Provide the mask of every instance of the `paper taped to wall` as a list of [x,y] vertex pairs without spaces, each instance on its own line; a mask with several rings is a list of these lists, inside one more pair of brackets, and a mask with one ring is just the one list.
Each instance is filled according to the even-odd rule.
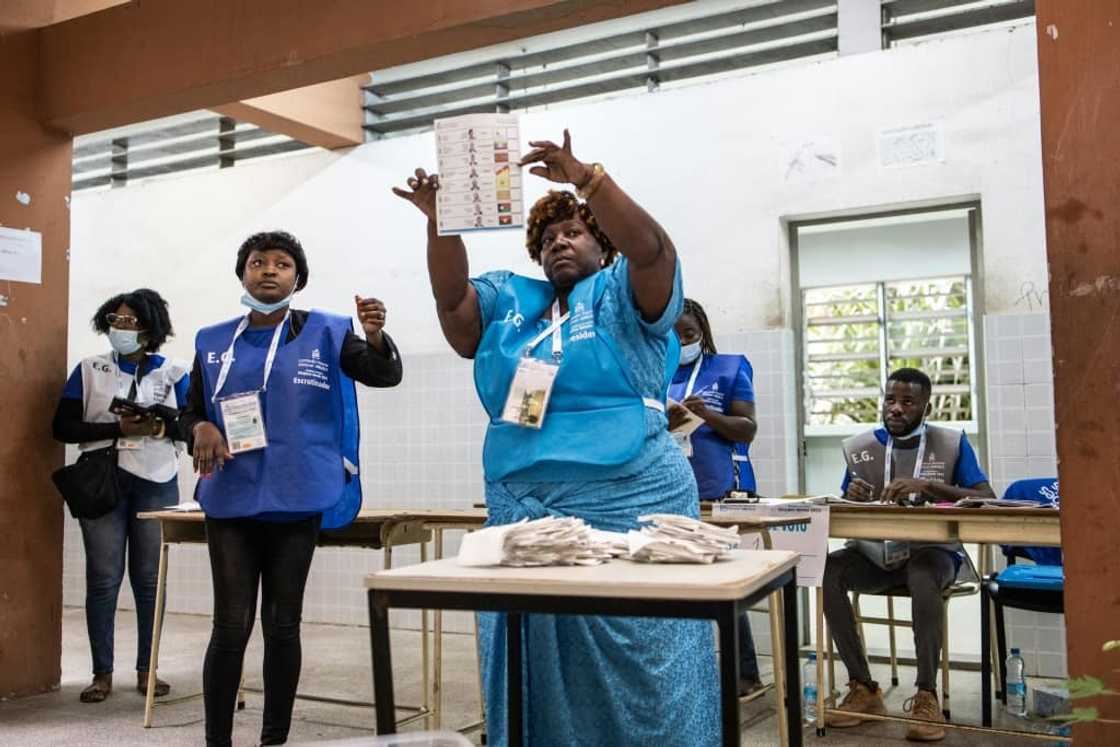
[[42,252],[41,233],[34,231],[0,227],[0,280],[41,284]]

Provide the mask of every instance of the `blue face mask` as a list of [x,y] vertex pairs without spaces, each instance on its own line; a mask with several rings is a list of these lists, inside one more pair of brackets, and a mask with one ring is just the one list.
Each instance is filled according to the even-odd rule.
[[680,365],[687,365],[692,363],[701,355],[701,343],[698,341],[680,347],[679,361]]
[[246,292],[241,296],[241,304],[253,310],[263,314],[270,314],[289,305],[292,298],[296,290],[293,289],[292,293],[286,298],[276,302],[271,303],[267,303],[253,297],[250,293]]
[[130,355],[140,350],[142,345],[138,339],[140,332],[136,330],[125,330],[114,328],[110,328],[108,334],[110,344],[116,353],[120,355]]

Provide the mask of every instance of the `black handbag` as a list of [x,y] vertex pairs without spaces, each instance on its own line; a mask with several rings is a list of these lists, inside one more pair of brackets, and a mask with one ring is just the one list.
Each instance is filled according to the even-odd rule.
[[52,480],[65,501],[73,517],[79,519],[96,519],[112,511],[121,499],[117,473],[117,450],[115,445],[102,449],[84,452],[74,464],[63,467],[51,473]]

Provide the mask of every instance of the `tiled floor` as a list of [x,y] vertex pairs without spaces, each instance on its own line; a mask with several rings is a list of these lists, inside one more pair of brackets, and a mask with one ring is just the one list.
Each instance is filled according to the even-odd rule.
[[[83,610],[70,608],[64,611],[62,682],[60,692],[0,703],[0,743],[6,747],[78,747],[150,745],[196,745],[204,743],[201,699],[156,708],[156,726],[148,731],[142,728],[143,698],[131,688],[135,650],[135,617],[122,611],[117,623],[117,690],[104,704],[80,704],[77,693],[87,684],[89,663]],[[301,692],[364,701],[371,699],[368,629],[358,626],[304,625]],[[208,617],[171,614],[166,624],[160,674],[173,685],[173,696],[200,692],[202,661],[209,633]],[[477,676],[472,636],[455,634],[445,638],[445,726],[455,728],[477,719]],[[291,737],[293,744],[367,736],[372,733],[372,710],[298,700]],[[393,639],[398,703],[419,703],[419,633],[396,631]],[[867,746],[903,744],[904,726],[888,724],[831,732],[822,740],[807,729],[806,744]],[[769,700],[763,699],[744,707],[743,745],[777,745],[775,712]],[[978,677],[975,673],[953,672],[952,691],[955,719],[976,722],[979,716]],[[246,708],[235,720],[235,745],[254,745],[260,726],[262,700],[259,694],[249,693]],[[943,745],[1043,745],[1047,742],[952,732]],[[259,689],[262,651],[258,625],[246,658],[246,685]],[[898,687],[888,695],[888,707],[895,713],[912,691]],[[903,683],[913,675],[906,668],[901,673]],[[889,681],[886,671],[875,673]],[[679,745],[689,744],[684,735]]]

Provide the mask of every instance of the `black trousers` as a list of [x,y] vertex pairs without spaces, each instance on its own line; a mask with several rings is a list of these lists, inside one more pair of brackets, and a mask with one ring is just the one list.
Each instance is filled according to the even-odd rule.
[[233,717],[246,647],[255,621],[258,584],[262,590],[261,618],[264,641],[264,708],[261,745],[283,744],[287,739],[301,667],[300,625],[305,586],[320,527],[321,515],[293,522],[273,522],[246,518],[205,520],[213,581],[214,605],[212,634],[204,661],[203,678],[206,742],[209,747],[227,747],[231,745]]

